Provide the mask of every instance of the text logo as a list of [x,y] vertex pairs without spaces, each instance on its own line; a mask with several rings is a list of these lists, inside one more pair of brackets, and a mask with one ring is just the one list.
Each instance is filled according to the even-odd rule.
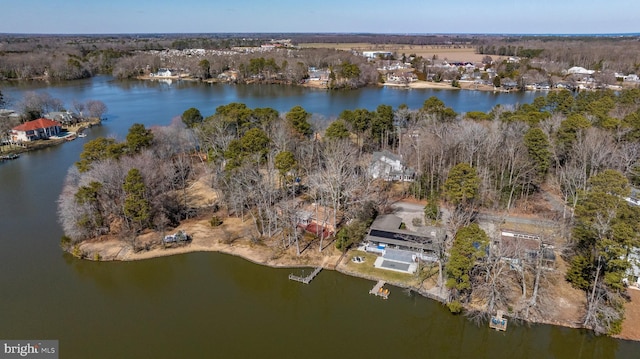
[[0,359],[11,358],[35,358],[58,359],[58,340],[0,340]]

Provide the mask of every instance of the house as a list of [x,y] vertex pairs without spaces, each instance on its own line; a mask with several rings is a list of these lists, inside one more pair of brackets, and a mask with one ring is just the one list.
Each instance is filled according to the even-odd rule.
[[363,51],[362,54],[365,57],[369,59],[384,58],[389,58],[393,56],[393,53],[388,51]]
[[624,284],[630,284],[640,288],[640,248],[636,247],[633,247],[630,252],[627,258],[630,264],[630,266],[626,272],[627,277]]
[[376,259],[374,266],[377,268],[408,273],[414,273],[417,269],[417,264],[419,260],[428,261],[437,261],[438,257],[437,252],[438,244],[444,242],[446,235],[443,229],[435,227],[424,227],[424,232],[417,232],[401,229],[402,225],[402,219],[395,214],[379,215],[372,224],[365,239],[364,250],[382,255]]
[[373,155],[372,161],[369,167],[369,174],[375,179],[379,178],[388,181],[413,181],[415,176],[415,170],[407,167],[403,164],[401,157],[394,154],[386,150],[379,152],[374,152]]
[[61,112],[52,112],[48,113],[43,116],[44,118],[59,122],[63,125],[67,125],[76,123],[80,121],[78,117],[74,114],[68,111],[63,111]]
[[44,118],[39,119],[27,122],[15,127],[11,131],[11,138],[12,142],[24,142],[42,139],[46,139],[58,135],[61,131],[61,125],[59,122]]
[[555,254],[552,246],[543,243],[541,235],[508,230],[502,230],[500,238],[493,241],[492,248],[492,252],[504,259],[513,263],[520,263],[520,261],[531,262],[536,261],[540,255],[545,264],[549,264],[555,262]]
[[435,260],[436,244],[444,240],[446,237],[445,231],[441,228],[437,227],[423,227],[424,231],[418,232],[402,229],[402,218],[392,214],[380,215],[373,222],[365,239],[365,251],[383,254],[388,250],[393,249],[411,252],[416,258],[420,258],[424,260]]
[[167,69],[160,69],[154,74],[152,74],[152,76],[157,77],[169,77],[173,76],[173,74],[171,70]]
[[582,67],[574,66],[576,67],[572,67],[569,69],[567,71],[568,74],[579,75],[591,75],[596,72],[593,70],[588,70]]
[[630,195],[631,196],[623,198],[631,205],[634,206],[640,206],[640,190],[632,187]]
[[296,211],[295,216],[295,221],[298,227],[309,233],[325,238],[333,236],[336,232],[337,227],[342,220],[342,216],[339,212],[336,215],[334,224],[334,214],[332,209],[315,203],[303,207]]

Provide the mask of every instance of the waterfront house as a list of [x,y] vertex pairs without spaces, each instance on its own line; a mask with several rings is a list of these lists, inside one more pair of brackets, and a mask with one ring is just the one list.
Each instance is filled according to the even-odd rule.
[[160,69],[154,74],[152,74],[152,76],[157,77],[170,77],[174,75],[170,69]]
[[295,221],[298,227],[309,233],[325,238],[333,236],[336,232],[337,227],[342,220],[342,214],[337,212],[334,224],[334,216],[333,209],[314,203],[303,207],[296,211],[295,216]]
[[80,120],[76,115],[71,112],[67,111],[63,111],[59,112],[52,112],[48,113],[43,116],[44,118],[59,122],[63,125],[69,125],[74,124],[80,122]]
[[369,167],[369,174],[375,179],[379,178],[388,181],[413,181],[415,176],[415,170],[404,165],[401,157],[394,154],[386,150],[379,152],[374,152],[373,155],[372,161]]
[[372,224],[367,235],[362,250],[381,255],[374,261],[374,267],[382,269],[407,273],[415,273],[418,268],[419,260],[434,262],[438,260],[438,249],[447,238],[444,229],[437,227],[422,227],[419,233],[402,228],[402,218],[392,214],[378,216]]
[[493,254],[513,264],[520,265],[520,261],[533,262],[541,258],[544,266],[552,267],[555,260],[555,255],[553,246],[543,243],[542,236],[536,234],[520,232],[509,230],[502,230],[499,238],[493,241],[491,250]]
[[416,232],[401,228],[402,226],[402,218],[392,214],[379,215],[372,224],[365,239],[365,250],[369,252],[379,253],[384,255],[387,250],[391,249],[409,252],[413,255],[414,259],[420,258],[424,260],[436,260],[436,246],[445,240],[446,236],[445,232],[442,228],[429,226],[421,228],[421,232]]
[[44,118],[39,119],[27,122],[15,127],[11,131],[11,138],[12,142],[26,142],[41,139],[46,139],[58,135],[61,131],[61,125],[59,122]]

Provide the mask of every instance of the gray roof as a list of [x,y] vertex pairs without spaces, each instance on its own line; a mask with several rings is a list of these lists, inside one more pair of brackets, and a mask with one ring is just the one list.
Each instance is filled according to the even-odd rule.
[[384,230],[398,230],[402,222],[401,218],[395,215],[391,214],[381,215],[377,216],[373,223],[372,222],[371,228],[379,229]]
[[378,216],[372,224],[366,239],[367,241],[407,247],[417,249],[434,250],[434,239],[444,238],[444,232],[441,228],[433,227],[423,227],[424,231],[419,232],[415,232],[398,228],[403,221],[400,217],[391,214]]

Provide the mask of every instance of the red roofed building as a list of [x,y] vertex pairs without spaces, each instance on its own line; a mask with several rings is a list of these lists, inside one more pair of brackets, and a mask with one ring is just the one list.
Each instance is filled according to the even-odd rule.
[[36,120],[30,121],[13,128],[11,132],[11,140],[14,142],[18,142],[31,141],[39,139],[47,139],[52,136],[58,135],[61,131],[61,125],[59,122],[44,118],[41,118]]

